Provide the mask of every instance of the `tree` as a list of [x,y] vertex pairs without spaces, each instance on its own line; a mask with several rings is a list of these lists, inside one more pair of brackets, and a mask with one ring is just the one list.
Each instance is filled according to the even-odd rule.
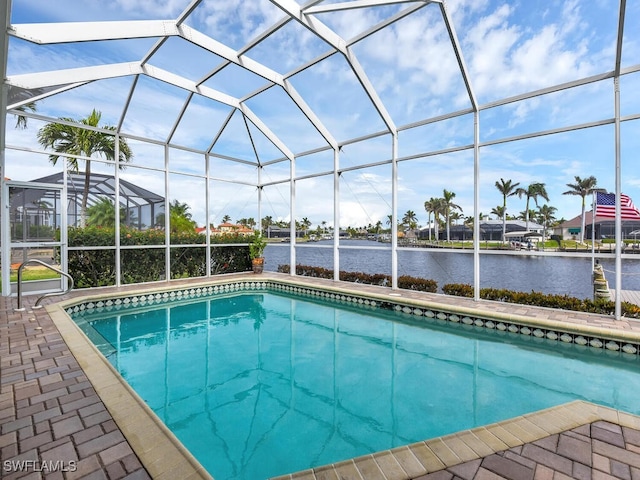
[[566,184],[571,190],[562,193],[565,195],[573,195],[581,197],[581,219],[580,242],[584,244],[585,218],[586,196],[599,191],[601,192],[606,190],[596,188],[597,184],[597,180],[593,175],[583,179],[578,176],[574,176],[575,182]]
[[253,230],[256,224],[256,220],[252,217],[248,217],[250,218],[242,218],[238,220],[237,219],[237,224],[242,225]]
[[[88,207],[87,210],[87,226],[98,226],[110,228],[115,227],[115,206],[113,201],[107,197],[101,197],[95,204]],[[124,219],[124,209],[120,208],[120,218],[121,224]]]
[[266,216],[262,218],[261,223],[262,231],[268,231],[270,226],[273,224],[273,220],[272,216]]
[[450,213],[450,223],[454,224],[452,225],[457,225],[457,222],[462,219],[464,218],[461,211],[454,211]]
[[519,215],[515,218],[523,221],[527,221],[527,218],[532,219],[530,218],[534,218],[536,214],[536,210],[534,209],[529,209],[528,211],[526,210],[519,212]]
[[192,220],[192,216],[190,212],[189,213],[190,207],[187,203],[181,203],[176,199],[170,203],[170,213],[174,213],[176,215],[181,216],[189,220]]
[[170,203],[169,212],[170,210],[170,229],[171,233],[191,233],[195,231],[197,224],[192,218],[191,214],[188,210],[190,209],[189,205],[185,203],[181,203],[177,200]]
[[517,187],[519,186],[519,182],[513,184],[511,180],[505,180],[502,178],[500,178],[500,182],[496,181],[495,184],[496,187],[503,196],[503,205],[502,203],[503,211],[501,217],[503,221],[503,233],[502,237],[504,243],[505,240],[506,230],[506,221],[507,201],[507,197],[512,196],[517,194]]
[[546,191],[545,184],[537,182],[531,184],[525,189],[521,187],[517,188],[515,192],[519,198],[526,197],[526,205],[524,213],[525,215],[526,229],[528,232],[529,228],[530,211],[529,207],[530,199],[533,198],[537,208],[538,204],[538,197],[540,197],[548,201],[549,201],[548,195]]
[[414,211],[410,210],[408,210],[404,215],[402,221],[403,224],[406,225],[409,229],[413,229],[417,228],[417,217]]
[[231,216],[227,214],[222,217],[222,223],[227,223],[231,221]]
[[[436,211],[439,207],[438,199],[431,197],[430,199],[424,202],[424,207],[428,215],[428,224],[427,222],[428,230],[428,240],[431,241],[431,215],[434,214],[434,219],[436,216]],[[437,232],[437,228],[434,224],[434,233]],[[435,224],[435,219],[434,222]],[[437,234],[436,237],[437,239]]]
[[462,211],[461,207],[452,201],[456,194],[453,192],[443,189],[442,207],[445,218],[446,232],[447,242],[451,241],[450,240],[450,218],[452,210],[456,209]]
[[433,201],[434,226],[434,235],[436,240],[439,240],[440,216],[444,216],[445,212],[445,203],[443,198],[434,198]]
[[539,207],[538,206],[537,217],[538,221],[543,225],[543,239],[546,238],[546,232],[547,228],[555,219],[555,214],[557,210],[555,207],[545,204]]
[[473,232],[474,232],[475,224],[474,226],[475,218],[473,215],[464,217],[463,222],[463,224],[467,227]]
[[428,240],[431,241],[431,216],[433,209],[432,210],[433,204],[432,206],[431,200],[433,200],[433,196],[432,199],[428,200],[424,202],[424,208],[427,213],[428,217],[427,223],[428,235]]
[[[23,115],[16,115],[16,123],[15,128],[20,129],[27,129],[27,118]],[[37,108],[35,102],[29,102],[20,106],[15,109],[21,112],[25,112],[28,110],[35,112]]]
[[[190,233],[194,231],[197,225],[197,224],[192,218],[189,205],[185,203],[180,203],[177,199],[169,204],[169,215],[170,213],[169,222],[169,228],[172,233]],[[156,216],[156,225],[164,229],[165,219],[164,212]]]
[[306,236],[307,233],[308,235],[308,231],[312,224],[312,223],[307,217],[303,217],[302,222],[301,220],[301,225],[303,228]]
[[500,205],[493,208],[492,209],[490,213],[494,215],[498,218],[503,220],[503,238],[504,240],[505,228],[505,221],[504,223],[505,217],[505,207]]
[[[88,226],[98,226],[111,228],[115,228],[115,208],[114,201],[108,197],[102,197],[94,204],[87,207],[87,218],[86,222]],[[124,206],[121,205],[119,210],[120,214],[120,223],[125,224],[137,221],[137,215],[130,210],[127,216],[127,211]]]
[[[85,163],[85,179],[80,214],[80,223],[83,227],[86,222],[86,214],[91,175],[91,163],[89,159],[94,155],[101,156],[108,160],[115,161],[116,151],[116,136],[109,133],[87,129],[63,123],[50,123],[40,129],[37,135],[38,141],[43,147],[52,149],[57,153],[49,155],[50,162],[55,165],[61,157],[66,158],[69,167],[74,173],[79,173],[79,163],[82,159]],[[132,159],[133,155],[125,139],[119,137],[118,146],[118,155],[119,165],[121,169]],[[73,122],[92,127],[98,127],[102,114],[94,109],[89,116],[78,121],[68,118],[59,118],[66,122]],[[103,125],[102,129],[115,132],[117,127]],[[77,157],[86,157],[81,159]]]

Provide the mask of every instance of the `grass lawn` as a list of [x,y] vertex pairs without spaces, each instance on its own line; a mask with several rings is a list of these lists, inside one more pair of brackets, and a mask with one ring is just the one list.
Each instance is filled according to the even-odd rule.
[[[55,272],[43,267],[26,267],[22,273],[22,278],[23,282],[27,281],[40,280],[44,280],[60,278],[60,275]],[[17,271],[12,269],[10,276],[10,282],[17,282]],[[1,285],[1,279],[0,281],[0,287]]]

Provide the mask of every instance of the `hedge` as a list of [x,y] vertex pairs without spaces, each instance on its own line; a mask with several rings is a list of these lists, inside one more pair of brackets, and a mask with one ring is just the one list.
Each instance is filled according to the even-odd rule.
[[[121,263],[121,280],[123,284],[148,282],[166,279],[165,265],[164,230],[147,230],[143,231],[121,228],[120,241],[122,246],[139,246],[140,248],[120,249]],[[74,279],[76,288],[83,288],[116,285],[115,250],[109,249],[93,249],[69,250],[69,273]],[[185,278],[206,276],[206,236],[194,232],[186,234],[171,234],[171,239],[170,257],[171,278]],[[240,272],[251,270],[251,261],[247,244],[252,238],[238,235],[211,236],[211,275]],[[86,228],[69,228],[68,239],[69,247],[115,246],[115,232],[114,228],[86,227]],[[203,247],[182,247],[178,245],[197,244]],[[232,244],[243,243],[244,245],[217,246],[214,244]]]
[[[572,297],[567,295],[547,294],[534,291],[528,292],[521,292],[504,289],[482,288],[480,292],[480,298],[488,300],[525,305],[529,305],[576,311],[609,315],[615,314],[615,302],[602,299],[595,300]],[[444,294],[473,298],[473,286],[466,284],[447,284],[442,287]],[[640,318],[640,307],[628,302],[621,302],[621,312],[623,316],[634,318]]]
[[[356,283],[371,284],[381,286],[390,286],[392,281],[392,277],[388,275],[378,274],[368,274],[359,272],[339,271],[339,280]],[[398,279],[398,287],[404,289],[435,293],[437,292],[437,283],[433,280],[401,275]],[[302,265],[296,265],[296,275],[315,277],[320,278],[333,279],[334,271],[326,268]],[[279,265],[277,271],[283,273],[290,273],[290,269],[289,265]]]

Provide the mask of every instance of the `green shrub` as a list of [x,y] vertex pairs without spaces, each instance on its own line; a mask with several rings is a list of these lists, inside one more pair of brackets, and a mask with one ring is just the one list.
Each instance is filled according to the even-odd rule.
[[115,250],[74,250],[68,252],[68,272],[74,279],[75,288],[82,288],[108,286],[115,285],[116,274],[115,273]]
[[[147,230],[141,231],[124,227],[120,231],[120,246],[141,248],[126,248],[121,250],[121,281],[125,284],[162,280],[166,278],[165,259],[165,232],[160,230]],[[69,274],[73,277],[77,288],[83,288],[116,285],[115,249],[93,249],[69,250]],[[195,232],[171,234],[170,239],[171,244],[170,255],[171,278],[185,278],[206,276],[206,237]],[[211,274],[232,273],[252,270],[246,237],[233,234],[211,237]],[[99,227],[69,228],[68,243],[70,247],[115,246],[115,229]],[[179,245],[202,245],[202,247],[188,247]],[[244,243],[245,245],[227,245],[235,243]]]
[[474,294],[473,287],[468,284],[445,284],[442,288],[443,292],[448,295],[452,295],[457,296],[473,298]]
[[433,293],[437,293],[437,282],[434,280],[415,277],[405,275],[398,277],[398,287],[403,289],[420,291]]
[[[521,292],[504,289],[484,288],[479,290],[481,299],[525,305],[539,306],[559,309],[609,315],[615,314],[615,302],[601,299],[596,300],[575,298],[567,295],[549,294],[534,291],[530,292]],[[473,298],[473,286],[466,284],[447,284],[442,287],[444,294]],[[622,315],[633,318],[640,318],[640,307],[627,302],[621,302]]]
[[[380,274],[368,274],[361,272],[357,272],[339,271],[339,280],[355,283],[369,284],[381,286],[390,286],[392,282],[391,276]],[[435,293],[437,290],[437,283],[433,280],[426,279],[408,276],[402,276],[398,278],[398,287],[405,289]],[[327,268],[302,265],[296,265],[296,273],[297,275],[321,278],[333,279],[334,271]],[[290,269],[289,265],[279,265],[277,271],[283,273],[290,273]]]

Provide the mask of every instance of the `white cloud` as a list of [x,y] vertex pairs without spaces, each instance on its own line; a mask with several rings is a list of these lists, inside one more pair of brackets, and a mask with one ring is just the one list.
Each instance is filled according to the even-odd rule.
[[565,2],[556,22],[536,27],[532,25],[518,25],[519,13],[516,6],[502,5],[481,18],[463,37],[463,43],[469,53],[472,84],[479,96],[492,99],[532,90],[587,76],[593,72],[593,66],[589,56],[591,47],[598,50],[599,46],[590,46],[587,38],[581,37],[577,42],[573,34],[585,29],[578,1]]
[[508,122],[508,127],[512,128],[524,122],[527,118],[529,113],[534,110],[540,105],[541,101],[539,98],[534,98],[522,102],[518,102],[513,110],[512,116]]
[[[184,0],[115,0],[111,8],[128,12],[144,17],[155,18],[171,18],[176,16],[184,10],[189,3]],[[98,4],[104,8],[105,2],[93,0],[93,4]],[[87,0],[84,0],[84,4],[88,3]]]
[[196,14],[209,33],[215,37],[226,38],[223,43],[245,45],[249,40],[284,16],[281,10],[268,2],[260,1],[226,2],[215,1],[202,4]]

